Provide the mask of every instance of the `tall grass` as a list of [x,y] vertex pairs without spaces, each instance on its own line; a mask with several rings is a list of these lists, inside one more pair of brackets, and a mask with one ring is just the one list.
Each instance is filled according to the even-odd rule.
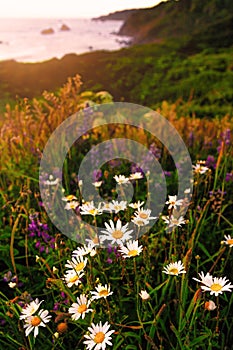
[[[226,276],[232,282],[232,251],[224,236],[232,234],[232,134],[232,120],[230,116],[210,120],[187,117],[179,113],[179,101],[175,104],[163,103],[158,111],[174,125],[188,147],[194,165],[199,160],[205,160],[209,169],[205,174],[195,173],[193,198],[185,217],[185,224],[168,232],[163,217],[173,214],[166,206],[158,220],[148,233],[138,239],[143,248],[142,253],[132,258],[123,259],[118,247],[96,248],[95,256],[87,255],[87,264],[82,282],[77,286],[68,287],[63,278],[66,270],[65,266],[77,244],[60,233],[50,221],[41,202],[38,183],[38,168],[43,149],[49,137],[58,125],[72,114],[96,103],[112,102],[109,93],[80,92],[80,77],[71,78],[57,93],[44,92],[42,99],[30,101],[24,99],[13,108],[7,105],[1,128],[0,150],[1,154],[0,197],[1,209],[0,242],[2,271],[0,313],[0,334],[1,344],[8,349],[84,349],[84,336],[92,322],[108,322],[115,331],[112,337],[113,349],[143,350],[158,349],[197,349],[231,349],[233,320],[232,311],[233,294],[229,291],[215,297],[201,289],[201,284],[193,280],[202,271],[218,277]],[[64,169],[64,195],[73,194],[80,199],[80,183],[76,176],[77,168],[75,162],[85,156],[84,151],[107,138],[109,134],[100,133],[97,128],[70,149]],[[52,317],[46,328],[40,327],[39,335],[35,338],[32,333],[27,337],[23,328],[24,322],[19,320],[23,307],[36,298],[44,301],[41,307],[48,309]],[[105,299],[93,300],[91,304],[93,311],[77,321],[72,320],[69,309],[80,294],[88,295],[100,283],[109,284],[113,293]],[[102,195],[109,200],[115,196],[112,164],[106,164],[97,178],[105,183]],[[119,218],[125,225],[136,211],[128,207],[124,211],[114,214],[106,214],[96,217],[96,223],[102,226],[111,219],[115,222]],[[159,162],[172,171],[166,177],[169,196],[173,194],[176,175],[164,151]],[[177,276],[162,273],[167,264],[181,260],[186,272]],[[146,201],[147,197],[145,177],[135,185],[135,200]],[[130,175],[131,170],[124,161],[119,161],[116,174]],[[132,137],[147,141],[148,136],[143,130],[140,134],[136,133]],[[123,135],[122,129],[110,130],[112,137]],[[93,224],[93,217],[78,214],[81,219]],[[145,289],[150,297],[144,301],[138,293]],[[213,300],[217,308],[211,311],[208,302]],[[154,140],[148,139],[147,146],[151,147]],[[52,185],[52,191],[56,191],[56,185]]]

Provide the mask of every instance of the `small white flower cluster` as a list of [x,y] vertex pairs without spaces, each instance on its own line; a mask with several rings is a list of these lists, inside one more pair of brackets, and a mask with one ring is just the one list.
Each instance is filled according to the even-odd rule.
[[206,161],[200,160],[198,161],[197,161],[196,165],[193,165],[193,170],[194,174],[201,174],[201,175],[207,172],[207,171],[211,171],[210,170],[206,165]]
[[39,310],[40,306],[43,301],[39,301],[39,299],[35,299],[37,300],[31,302],[25,306],[22,310],[20,317],[20,320],[23,320],[24,322],[25,333],[27,337],[33,330],[34,332],[34,337],[38,337],[37,336],[39,332],[39,327],[46,327],[46,323],[48,323],[52,317],[47,310],[43,310],[43,309]]
[[[164,203],[168,205],[168,209],[170,212],[168,216],[164,216],[163,214],[162,218],[167,225],[167,229],[173,229],[177,227],[182,227],[180,226],[186,223],[186,221],[182,215],[181,215],[177,209],[178,206],[181,209],[187,205],[186,199],[177,199],[177,195],[168,195],[168,199],[169,200]],[[185,195],[189,193],[189,189],[185,191]]]
[[[85,271],[84,271],[88,261],[86,255],[90,255],[92,257],[97,254],[96,247],[99,245],[98,240],[92,240],[86,239],[87,243],[81,247],[77,247],[72,253],[72,257],[65,265],[68,269],[65,274],[63,278],[69,288],[82,282],[81,279],[85,275]],[[80,319],[84,319],[88,313],[92,313],[93,311],[90,304],[95,300],[103,298],[105,299],[109,296],[113,294],[110,285],[103,285],[100,283],[96,286],[94,291],[90,291],[91,297],[86,294],[82,294],[76,297],[76,301],[70,306],[68,311],[73,321],[76,321]],[[116,331],[112,330],[109,331],[110,325],[107,321],[103,326],[101,321],[96,324],[92,323],[90,328],[89,326],[88,329],[89,333],[84,335],[85,341],[83,342],[86,346],[86,349],[104,350],[106,347],[106,345],[112,345],[111,341],[111,335]]]
[[[230,291],[230,293],[233,286],[230,282],[226,277],[213,277],[208,271],[206,275],[202,271],[200,274],[199,272],[200,279],[194,278],[193,276],[193,279],[202,284],[200,288],[204,291],[209,291],[210,295],[214,295],[217,296],[225,291]],[[177,262],[171,263],[164,267],[163,272],[162,270],[163,273],[175,276],[186,273],[185,268],[182,262],[180,260]],[[210,302],[210,304],[207,304],[205,308],[209,310],[213,310],[214,309],[214,305]]]
[[67,196],[62,198],[62,200],[66,202],[66,204],[64,208],[65,210],[69,210],[73,209],[75,210],[79,205],[79,203],[77,197],[73,195],[69,195]]

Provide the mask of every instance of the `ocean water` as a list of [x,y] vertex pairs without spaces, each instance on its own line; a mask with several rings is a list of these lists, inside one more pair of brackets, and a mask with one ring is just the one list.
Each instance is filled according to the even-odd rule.
[[[90,19],[49,19],[0,19],[0,61],[4,60],[13,59],[19,62],[38,62],[47,60],[55,57],[60,58],[69,53],[74,53],[78,54],[88,52],[95,50],[116,50],[126,45],[130,38],[128,37],[120,37],[116,35],[120,28],[123,22],[119,21],[93,21]],[[42,35],[41,30],[52,28],[54,32],[53,34]],[[71,31],[61,31],[60,29],[63,24],[67,25]]]

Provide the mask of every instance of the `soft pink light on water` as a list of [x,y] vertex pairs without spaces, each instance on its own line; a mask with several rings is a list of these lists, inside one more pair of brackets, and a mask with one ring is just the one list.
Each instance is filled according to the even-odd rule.
[[94,0],[61,0],[57,1],[53,0],[48,1],[48,0],[33,1],[25,0],[8,0],[0,3],[0,17],[26,18],[31,17],[29,18],[51,17],[56,18],[60,17],[64,18],[71,17],[92,17],[107,14],[115,11],[133,8],[151,7],[161,2],[161,0],[102,0],[98,1]]

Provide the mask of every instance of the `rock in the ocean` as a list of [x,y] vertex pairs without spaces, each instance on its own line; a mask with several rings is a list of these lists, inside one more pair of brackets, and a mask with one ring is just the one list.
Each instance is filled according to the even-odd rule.
[[69,31],[70,29],[66,24],[62,24],[61,28],[59,29],[62,31]]
[[54,32],[53,28],[48,28],[43,30],[42,29],[41,34],[45,35],[49,34],[53,34]]

